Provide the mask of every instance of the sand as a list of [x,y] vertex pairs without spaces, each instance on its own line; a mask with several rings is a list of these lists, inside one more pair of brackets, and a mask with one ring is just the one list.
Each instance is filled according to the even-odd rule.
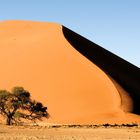
[[44,140],[42,139],[49,140],[129,140],[127,139],[134,140],[139,140],[140,136],[140,128],[101,128],[103,127],[95,128],[60,128],[54,128],[40,127],[22,126],[18,127],[12,126],[6,127],[8,126],[0,126],[0,140]]
[[48,107],[48,111],[51,116],[46,122],[61,124],[80,124],[115,123],[123,123],[140,122],[140,117],[136,115],[128,113],[133,109],[133,104],[131,99],[126,92],[120,86],[111,80],[109,76],[104,73],[101,69],[92,63],[82,55],[73,48],[70,44],[65,38],[62,32],[62,26],[58,24],[54,23],[39,22],[25,21],[2,21],[0,24],[0,63],[1,67],[0,76],[0,89],[10,89],[14,86],[22,86],[26,89],[30,91],[33,98],[41,102]]

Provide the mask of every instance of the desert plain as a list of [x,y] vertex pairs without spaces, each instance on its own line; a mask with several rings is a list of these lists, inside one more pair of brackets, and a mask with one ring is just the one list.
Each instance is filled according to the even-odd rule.
[[89,126],[77,127],[59,126],[60,127],[54,126],[9,126],[1,125],[0,128],[0,140],[139,140],[140,138],[140,127],[121,127],[123,126],[115,127],[107,127],[107,128],[102,126],[96,127],[87,127]]

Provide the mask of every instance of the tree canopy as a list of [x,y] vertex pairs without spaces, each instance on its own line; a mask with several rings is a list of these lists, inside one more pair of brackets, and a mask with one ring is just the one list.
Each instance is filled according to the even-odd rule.
[[42,103],[31,99],[31,96],[29,92],[22,87],[14,87],[10,92],[6,90],[0,90],[0,114],[6,118],[6,124],[9,125],[16,124],[20,122],[25,119],[28,120],[32,121],[41,120],[43,118],[48,118],[49,116],[48,112],[47,111],[47,107],[44,107]]

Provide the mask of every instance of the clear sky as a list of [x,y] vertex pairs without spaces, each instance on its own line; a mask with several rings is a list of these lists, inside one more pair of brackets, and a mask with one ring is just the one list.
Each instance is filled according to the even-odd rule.
[[140,67],[140,0],[0,0],[0,20],[10,20],[8,19],[41,21],[50,22],[56,22],[62,24],[98,44],[116,54],[130,62]]

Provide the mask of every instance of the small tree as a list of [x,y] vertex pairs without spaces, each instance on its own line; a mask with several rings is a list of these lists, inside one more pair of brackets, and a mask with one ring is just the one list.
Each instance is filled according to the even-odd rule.
[[40,120],[44,117],[44,118],[48,118],[49,116],[49,115],[47,111],[47,107],[44,107],[42,103],[31,99],[30,97],[30,93],[27,91],[22,87],[14,87],[11,92],[10,92],[6,90],[0,90],[0,114],[6,118],[6,123],[7,125],[11,125],[15,123],[21,122],[21,119],[26,119],[31,121]]

